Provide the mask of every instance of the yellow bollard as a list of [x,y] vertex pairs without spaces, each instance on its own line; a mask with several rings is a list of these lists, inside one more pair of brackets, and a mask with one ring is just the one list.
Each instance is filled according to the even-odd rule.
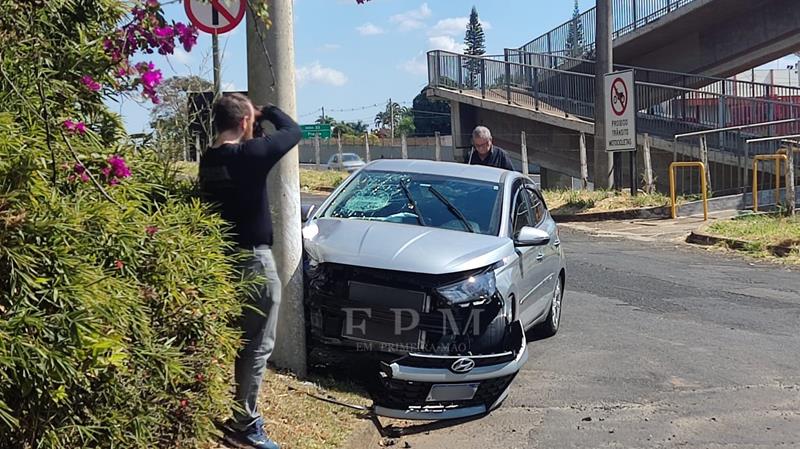
[[775,198],[776,204],[780,202],[781,171],[780,169],[782,161],[788,164],[788,157],[784,154],[770,154],[766,155],[756,155],[753,160],[753,208],[754,212],[758,212],[758,161],[764,161],[775,160],[775,177],[776,181],[775,194]]
[[676,191],[675,168],[687,168],[696,167],[700,169],[701,173],[701,184],[704,212],[704,220],[708,221],[708,190],[705,165],[701,162],[672,162],[669,167],[671,204],[672,219],[677,219],[677,198]]

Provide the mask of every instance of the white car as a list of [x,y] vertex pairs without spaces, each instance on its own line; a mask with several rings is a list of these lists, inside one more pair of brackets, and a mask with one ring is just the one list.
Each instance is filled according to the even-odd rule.
[[341,162],[339,159],[339,155],[338,153],[331,156],[328,161],[327,166],[329,170],[336,170],[347,171],[348,173],[352,173],[363,167],[365,163],[360,157],[360,156],[354,153],[342,153]]
[[353,351],[375,359],[379,371],[371,375],[375,414],[394,418],[428,420],[461,418],[485,413],[497,407],[506,396],[512,380],[528,358],[526,332],[533,329],[540,336],[552,336],[559,330],[566,265],[558,230],[537,187],[520,173],[489,167],[442,162],[406,160],[375,160],[340,185],[315,213],[308,209],[303,217],[305,301],[311,345]]

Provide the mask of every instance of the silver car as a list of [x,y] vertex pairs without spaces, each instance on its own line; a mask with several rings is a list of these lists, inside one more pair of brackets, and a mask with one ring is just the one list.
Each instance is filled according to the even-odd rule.
[[381,160],[372,162],[339,186],[317,211],[307,217],[303,230],[306,307],[312,344],[344,348],[374,357],[378,367],[373,395],[375,413],[394,418],[427,420],[461,418],[486,413],[503,402],[513,379],[528,358],[526,332],[531,331],[549,337],[559,329],[566,263],[557,229],[535,184],[519,173],[487,167],[417,160]]
[[327,164],[328,170],[338,170],[345,171],[349,173],[352,173],[365,166],[365,162],[360,157],[360,156],[354,153],[342,153],[340,161],[339,157],[339,153],[332,155],[329,159]]

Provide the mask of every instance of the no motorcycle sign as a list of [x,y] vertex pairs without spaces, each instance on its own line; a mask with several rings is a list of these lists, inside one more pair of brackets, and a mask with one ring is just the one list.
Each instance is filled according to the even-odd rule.
[[636,110],[634,76],[633,70],[605,75],[605,104],[606,128],[606,151],[636,151]]

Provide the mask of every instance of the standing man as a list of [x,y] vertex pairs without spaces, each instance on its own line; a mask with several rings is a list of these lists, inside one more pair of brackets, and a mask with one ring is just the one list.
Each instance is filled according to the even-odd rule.
[[[279,449],[278,445],[265,435],[263,419],[257,409],[259,391],[269,358],[274,348],[281,291],[281,284],[271,250],[273,239],[272,226],[266,182],[267,176],[272,167],[300,141],[302,134],[297,123],[277,107],[269,106],[257,110],[248,98],[240,94],[232,94],[221,97],[213,107],[214,126],[218,137],[201,158],[199,172],[202,197],[207,201],[216,205],[223,218],[233,225],[233,233],[240,251],[246,253],[241,268],[243,276],[251,278],[258,276],[266,279],[246,300],[249,306],[244,309],[240,320],[244,340],[235,362],[235,407],[232,418],[223,425],[225,440],[237,447],[264,449]],[[253,137],[254,126],[263,119],[275,124],[276,132],[268,136]]]
[[472,132],[473,147],[468,159],[467,163],[471,165],[482,165],[495,167],[508,170],[514,170],[512,163],[505,150],[492,144],[492,138],[490,130],[484,126],[477,126]]

